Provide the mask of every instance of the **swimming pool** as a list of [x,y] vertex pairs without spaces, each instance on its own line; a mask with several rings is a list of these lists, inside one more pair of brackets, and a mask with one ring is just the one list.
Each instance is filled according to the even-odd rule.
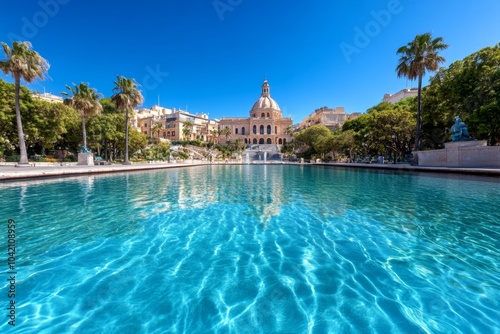
[[[0,241],[7,245],[7,219],[14,219],[17,227],[16,332],[27,333],[498,333],[500,313],[500,184],[495,178],[490,181],[392,172],[339,169],[309,166],[255,165],[225,166],[221,165],[103,176],[90,176],[53,180],[0,183],[0,219],[4,220]],[[4,273],[0,300],[6,316],[8,284]],[[3,315],[0,331],[8,329],[8,318]]]

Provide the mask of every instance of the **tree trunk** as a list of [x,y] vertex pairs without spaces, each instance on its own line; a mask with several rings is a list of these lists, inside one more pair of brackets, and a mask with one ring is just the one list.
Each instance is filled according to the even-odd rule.
[[84,145],[85,149],[87,149],[86,134],[86,128],[85,117],[86,116],[82,115],[82,127],[83,143],[83,147]]
[[16,117],[18,132],[19,141],[20,155],[20,160],[17,166],[29,166],[26,147],[23,130],[21,117],[20,110],[20,77],[16,75],[15,80],[15,101]]
[[419,150],[420,141],[421,129],[421,99],[422,83],[422,79],[423,75],[419,73],[418,82],[418,96],[417,117],[417,124],[415,140],[415,151]]
[[125,165],[129,165],[130,164],[129,160],[128,151],[128,143],[129,125],[129,111],[127,107],[126,109],[126,118],[125,137],[125,155],[123,164]]

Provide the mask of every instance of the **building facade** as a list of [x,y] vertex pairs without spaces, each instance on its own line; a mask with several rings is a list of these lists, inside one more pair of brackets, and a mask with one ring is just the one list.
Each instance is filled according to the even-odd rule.
[[276,144],[280,145],[290,141],[292,137],[289,131],[292,125],[292,118],[282,118],[282,112],[277,102],[271,98],[269,84],[266,79],[262,86],[262,90],[260,98],[255,102],[249,113],[249,118],[240,118],[236,117],[228,118],[222,117],[219,123],[219,129],[223,131],[226,127],[230,129],[227,137],[223,132],[220,136],[219,140],[221,144],[226,144],[228,140],[234,141],[239,139],[246,144]]
[[[214,136],[213,131],[218,129],[218,121],[209,119],[207,114],[192,114],[186,111],[153,106],[151,109],[146,109],[136,110],[133,117],[133,125],[138,131],[152,138],[168,139],[172,141],[181,140],[189,140],[200,139],[206,141],[213,141]],[[185,127],[189,127],[189,131],[184,131]]]
[[385,94],[382,101],[384,102],[388,102],[394,104],[401,100],[402,99],[410,97],[414,97],[418,95],[418,89],[416,88],[406,88],[394,94]]
[[334,130],[339,128],[348,120],[358,117],[362,113],[358,113],[346,114],[344,108],[344,107],[329,108],[327,106],[317,109],[307,117],[303,119],[299,126],[299,129],[302,130],[315,125],[323,125],[327,127],[331,130]]

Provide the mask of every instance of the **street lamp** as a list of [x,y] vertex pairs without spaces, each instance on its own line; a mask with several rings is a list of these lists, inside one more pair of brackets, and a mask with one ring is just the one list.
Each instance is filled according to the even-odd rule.
[[396,146],[395,144],[396,136],[395,134],[391,134],[393,135],[391,136],[394,142],[395,151],[394,156],[394,162],[392,163],[396,164]]

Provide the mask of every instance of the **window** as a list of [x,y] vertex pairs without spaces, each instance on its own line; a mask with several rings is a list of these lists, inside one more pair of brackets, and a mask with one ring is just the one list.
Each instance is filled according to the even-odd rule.
[[235,129],[235,134],[238,135],[238,128]]
[[256,126],[255,124],[253,127],[253,134],[256,134],[257,133]]
[[264,127],[262,124],[260,127],[260,134],[264,134]]
[[245,127],[242,127],[241,134],[243,135],[247,134],[245,132]]
[[283,144],[286,144],[286,139],[283,139]]
[[245,137],[244,142],[246,145],[247,143],[247,139]]
[[256,114],[253,114],[253,117],[256,117]]
[[262,137],[259,141],[259,144],[264,144],[264,140]]
[[275,134],[277,134],[277,126],[275,126]]
[[147,131],[143,131],[145,132],[143,133],[147,135],[149,133]]
[[163,132],[163,138],[166,138],[166,134],[167,136],[166,132]]
[[271,114],[267,113],[267,117],[270,117],[270,115]]
[[265,113],[262,113],[261,116],[263,119],[265,117]]
[[271,134],[271,127],[269,124],[267,127],[267,134]]
[[253,140],[253,144],[257,144],[257,139],[254,138]]
[[271,138],[268,138],[267,140],[267,144],[271,144],[272,142]]
[[147,123],[144,123],[144,127],[147,127]]
[[175,131],[172,131],[172,136],[175,136]]
[[170,136],[170,131],[168,131],[167,134],[167,136],[171,137]]
[[279,142],[280,146],[282,143],[282,139],[280,137]]

